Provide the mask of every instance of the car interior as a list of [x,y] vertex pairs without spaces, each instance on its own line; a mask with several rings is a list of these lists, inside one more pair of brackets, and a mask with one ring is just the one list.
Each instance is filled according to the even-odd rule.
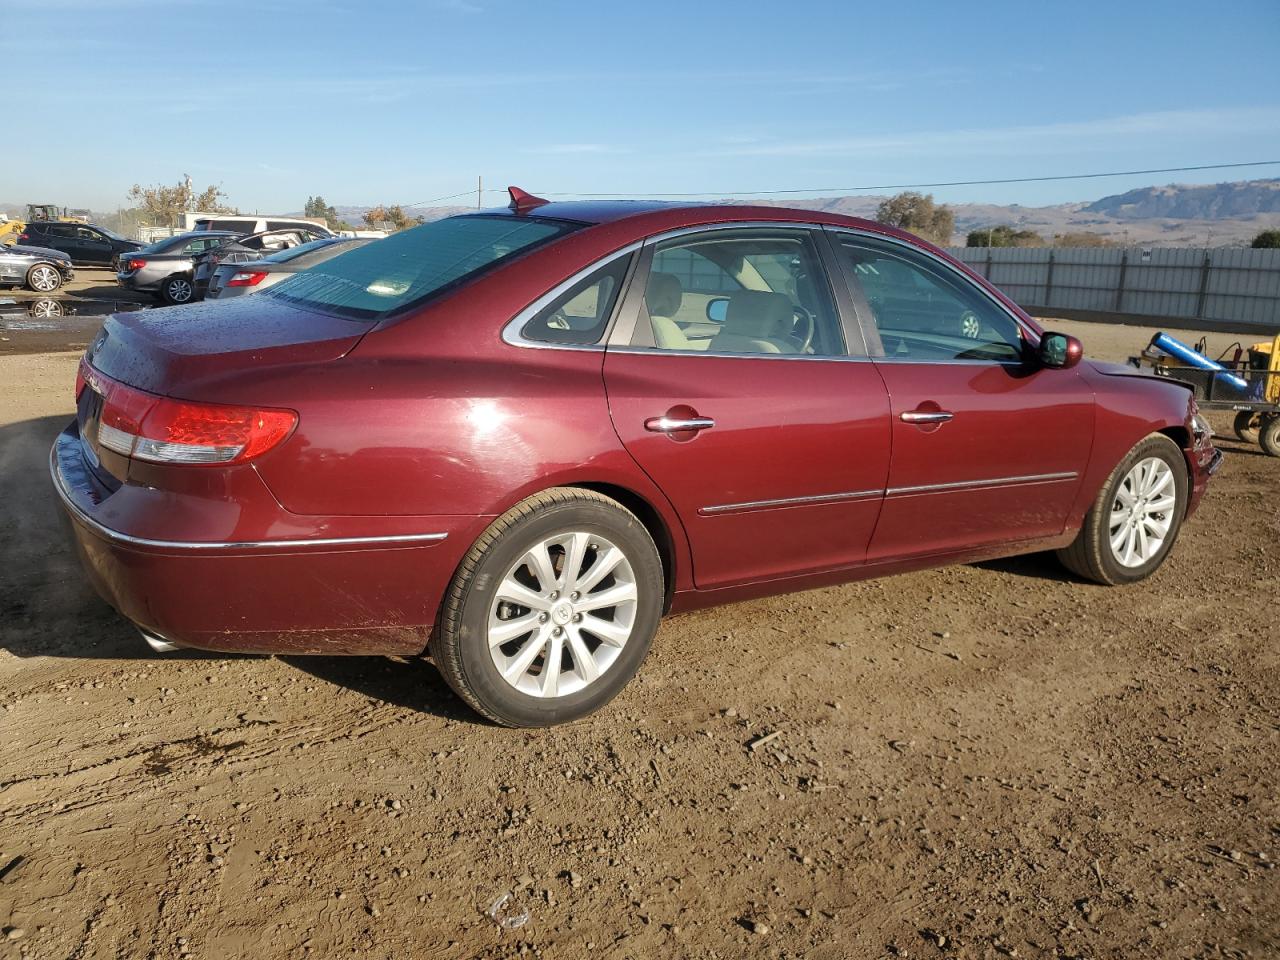
[[639,337],[652,339],[652,346],[662,350],[785,355],[836,355],[844,351],[839,323],[829,296],[813,278],[819,274],[816,255],[807,239],[795,236],[738,237],[705,238],[675,242],[657,249],[645,291],[644,306],[650,323],[640,325]]

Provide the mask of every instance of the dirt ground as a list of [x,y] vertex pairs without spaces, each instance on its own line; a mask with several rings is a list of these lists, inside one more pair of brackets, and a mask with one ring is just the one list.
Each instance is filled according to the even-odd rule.
[[[921,573],[732,606],[666,620],[638,677],[604,713],[564,728],[527,733],[482,724],[450,694],[428,660],[153,656],[121,620],[88,592],[60,533],[46,466],[49,440],[70,416],[75,353],[20,353],[40,344],[10,330],[11,355],[0,357],[0,851],[0,958],[152,958],[793,957],[1258,957],[1280,956],[1280,711],[1275,598],[1280,591],[1280,461],[1225,438],[1226,463],[1165,567],[1147,583],[1115,590],[1079,583],[1040,556]],[[1146,343],[1151,330],[1054,323],[1082,336],[1091,355],[1120,360]],[[528,922],[509,930],[485,912],[508,892],[497,920]]]

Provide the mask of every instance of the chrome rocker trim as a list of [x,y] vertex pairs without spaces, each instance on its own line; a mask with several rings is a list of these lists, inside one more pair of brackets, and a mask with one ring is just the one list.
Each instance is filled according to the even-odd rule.
[[184,541],[143,538],[128,535],[107,526],[90,516],[72,500],[67,490],[57,459],[56,445],[50,456],[50,471],[55,489],[64,506],[75,519],[105,539],[114,542],[145,548],[207,552],[268,549],[304,549],[343,546],[431,543],[446,540],[448,533],[433,533],[380,536],[242,541]]
[[699,514],[706,516],[735,512],[743,512],[848,501],[874,498],[883,496],[884,491],[880,489],[827,494],[735,503],[702,507],[698,510]]
[[981,489],[994,487],[1023,485],[1069,481],[1079,478],[1078,472],[1063,472],[1057,473],[996,478],[968,481],[890,488],[885,491],[886,497],[961,491],[969,489]]

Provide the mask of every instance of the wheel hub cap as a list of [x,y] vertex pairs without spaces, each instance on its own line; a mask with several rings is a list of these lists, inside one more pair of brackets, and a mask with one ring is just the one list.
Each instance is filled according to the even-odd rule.
[[1163,547],[1171,531],[1177,505],[1176,486],[1172,470],[1164,460],[1153,457],[1142,460],[1131,468],[1115,491],[1109,523],[1109,540],[1113,556],[1124,567],[1139,567],[1155,557]]
[[616,662],[631,635],[637,616],[638,591],[632,566],[620,547],[598,534],[576,531],[547,538],[528,549],[501,579],[490,609],[487,640],[492,662],[507,684],[528,695],[544,698],[570,695],[592,684]]

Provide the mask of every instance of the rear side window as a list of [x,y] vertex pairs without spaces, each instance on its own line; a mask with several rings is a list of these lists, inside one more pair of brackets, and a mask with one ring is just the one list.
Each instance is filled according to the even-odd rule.
[[601,339],[611,316],[632,258],[622,255],[586,276],[541,311],[522,328],[521,335],[526,339],[551,343],[574,344],[595,344]]
[[353,319],[372,320],[424,301],[518,254],[555,239],[576,228],[574,224],[521,217],[467,215],[440,220],[400,232],[377,243],[360,248],[284,280],[263,294]]

